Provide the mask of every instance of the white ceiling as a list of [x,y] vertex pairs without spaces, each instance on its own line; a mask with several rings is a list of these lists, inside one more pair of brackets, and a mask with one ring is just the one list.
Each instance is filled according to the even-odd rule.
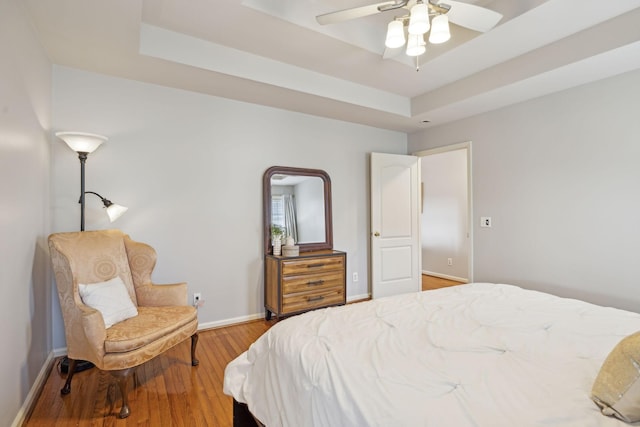
[[409,133],[631,70],[640,68],[640,2],[636,0],[597,1],[585,0],[464,0],[499,12],[505,16],[493,30],[483,34],[452,25],[452,39],[444,45],[428,45],[428,53],[420,58],[420,71],[401,54],[397,59],[382,59],[386,25],[398,12],[388,12],[328,26],[317,25],[315,15],[375,3],[381,0],[28,0],[24,3],[50,59],[57,64],[127,78]]

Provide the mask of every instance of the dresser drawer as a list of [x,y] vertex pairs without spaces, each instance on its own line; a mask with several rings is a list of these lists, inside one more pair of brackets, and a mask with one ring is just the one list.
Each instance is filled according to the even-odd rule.
[[270,321],[272,313],[278,317],[296,314],[329,306],[342,305],[346,303],[346,253],[331,249],[326,251],[311,251],[295,256],[276,256],[268,253],[265,258],[265,319]]
[[344,304],[344,287],[337,287],[315,292],[300,294],[295,294],[283,297],[283,303],[282,310],[284,314],[310,310],[316,308],[339,304]]
[[345,269],[343,256],[330,256],[326,257],[312,258],[304,259],[286,260],[282,262],[282,272],[283,276],[304,274],[311,273],[320,273],[333,270],[344,270]]
[[321,273],[310,275],[304,275],[286,276],[282,278],[282,291],[285,296],[289,294],[312,291],[321,290],[338,286],[343,286],[345,280],[343,271],[329,271],[331,272]]

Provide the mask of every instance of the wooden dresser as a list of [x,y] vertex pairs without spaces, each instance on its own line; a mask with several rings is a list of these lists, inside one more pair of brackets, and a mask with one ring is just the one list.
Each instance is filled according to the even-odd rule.
[[342,305],[346,303],[346,253],[333,250],[322,250],[324,251],[304,252],[294,257],[265,255],[265,299],[266,319],[270,321],[272,314],[279,317],[300,313],[314,309],[335,305]]

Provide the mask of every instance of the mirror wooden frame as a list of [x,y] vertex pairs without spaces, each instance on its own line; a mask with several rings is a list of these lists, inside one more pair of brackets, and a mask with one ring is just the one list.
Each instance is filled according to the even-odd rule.
[[292,175],[301,176],[318,177],[323,180],[324,202],[325,236],[325,242],[315,242],[298,244],[300,252],[307,252],[311,251],[333,249],[332,217],[331,194],[331,181],[329,176],[324,170],[277,166],[273,166],[266,170],[263,176],[263,208],[264,216],[263,220],[264,236],[264,254],[272,254],[271,231],[271,178],[275,175]]

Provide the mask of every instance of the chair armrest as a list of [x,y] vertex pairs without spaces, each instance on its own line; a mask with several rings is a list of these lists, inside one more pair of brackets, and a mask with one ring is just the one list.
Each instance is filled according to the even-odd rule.
[[80,314],[80,320],[84,337],[76,336],[67,336],[67,340],[73,340],[73,343],[66,343],[69,350],[73,349],[69,356],[73,358],[90,361],[100,368],[105,354],[104,344],[107,334],[102,314],[97,310],[85,305],[78,305],[77,308]]
[[150,283],[136,288],[136,297],[139,306],[183,306],[187,305],[187,283],[181,283],[160,285],[152,284]]

